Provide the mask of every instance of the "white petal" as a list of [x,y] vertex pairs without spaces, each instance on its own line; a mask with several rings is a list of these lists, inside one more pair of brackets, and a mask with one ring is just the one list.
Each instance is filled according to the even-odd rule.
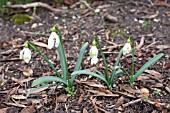
[[131,47],[130,43],[126,43],[123,48],[123,55],[130,53],[131,49]]
[[22,59],[23,57],[24,49],[20,51],[20,55],[19,58]]
[[91,65],[96,64],[98,62],[98,58],[96,57],[92,57],[91,61]]
[[59,47],[58,46],[60,42],[59,36],[57,35],[55,42],[55,47]]
[[52,49],[54,45],[54,41],[53,38],[49,38],[48,41],[48,48],[51,49]]
[[90,55],[93,59],[93,57],[97,57],[98,55],[98,50],[96,46],[92,46],[90,50]]
[[55,40],[58,36],[55,32],[52,32],[50,35],[49,39],[48,40],[48,48],[51,49],[52,49],[53,46],[54,48]]
[[31,50],[30,52],[29,48],[25,48],[24,51],[23,58],[26,63],[30,63],[29,62],[31,59]]

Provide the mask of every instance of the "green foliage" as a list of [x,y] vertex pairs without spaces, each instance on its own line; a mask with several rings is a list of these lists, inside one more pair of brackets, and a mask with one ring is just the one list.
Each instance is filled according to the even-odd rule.
[[160,58],[164,56],[164,55],[165,54],[161,53],[157,55],[152,58],[147,62],[137,71],[135,75],[132,75],[131,79],[130,80],[130,84],[133,85],[135,80],[149,67],[159,60]]
[[127,73],[124,69],[119,66],[119,62],[122,54],[123,54],[122,50],[123,52],[122,48],[118,55],[118,60],[117,60],[115,65],[111,74],[109,76],[108,65],[106,61],[106,59],[101,48],[101,46],[97,38],[98,37],[95,37],[95,41],[97,44],[100,50],[100,55],[101,53],[104,64],[105,69],[105,73],[104,75],[100,72],[97,70],[95,71],[98,73],[95,73],[85,70],[74,71],[71,75],[72,75],[71,84],[72,84],[77,74],[84,74],[93,76],[98,78],[102,80],[107,85],[108,89],[111,89],[111,86],[113,81],[113,77],[114,77],[120,74],[124,73],[128,74]]
[[144,21],[142,25],[143,26],[141,27],[148,28],[151,23],[151,20],[149,18],[148,20]]
[[6,6],[8,1],[9,2],[11,3],[9,4],[25,4],[30,3],[33,1],[31,0],[0,0],[0,13],[4,13],[8,12],[8,8]]
[[20,24],[24,24],[26,22],[30,22],[32,20],[30,16],[26,14],[17,14],[12,17],[12,22],[13,20],[14,24],[19,25]]
[[[30,47],[41,55],[53,70],[55,73],[56,71],[57,76],[44,76],[37,79],[33,81],[32,85],[33,87],[37,85],[41,85],[47,82],[51,82],[56,81],[54,82],[59,82],[63,83],[65,88],[66,92],[68,92],[67,96],[73,96],[75,95],[74,88],[72,85],[73,81],[75,80],[74,75],[71,79],[68,72],[68,65],[66,61],[65,52],[62,42],[62,37],[60,33],[60,32],[57,27],[53,27],[53,33],[55,29],[55,31],[56,31],[59,37],[60,41],[59,46],[57,48],[60,59],[60,62],[62,70],[62,76],[60,76],[60,75],[57,71],[53,65],[45,55],[32,43],[28,41],[28,43],[27,41],[29,47]],[[76,71],[80,69],[81,63],[83,59],[85,51],[88,45],[88,43],[85,43],[80,50],[80,51],[76,65],[74,69],[74,71]],[[70,78],[72,82],[70,84]],[[32,92],[28,92],[29,94]]]
[[[130,84],[133,85],[135,80],[150,66],[153,64],[163,56],[165,55],[162,53],[159,54],[154,57],[147,62],[135,73],[134,68],[135,65],[134,60],[134,51],[135,53],[134,45],[134,41],[132,37],[129,37],[128,41],[127,43],[132,45],[132,70],[130,75],[125,69],[120,66],[120,61],[121,57],[123,54],[123,49],[120,50],[115,64],[113,68],[111,73],[109,73],[108,69],[108,65],[105,57],[101,48],[101,46],[99,41],[96,36],[92,45],[98,46],[104,63],[104,74],[97,70],[95,70],[96,73],[86,70],[80,70],[80,68],[84,55],[86,49],[88,45],[88,43],[86,43],[81,47],[77,62],[74,68],[74,72],[71,73],[71,77],[70,74],[68,71],[68,65],[66,59],[64,47],[62,41],[62,37],[60,33],[60,31],[57,27],[53,27],[52,30],[52,31],[57,33],[59,37],[60,42],[57,48],[60,59],[60,63],[62,70],[62,76],[61,76],[47,57],[32,43],[28,41],[26,45],[26,46],[30,47],[41,55],[53,70],[56,74],[58,76],[44,76],[37,79],[33,81],[32,86],[35,87],[33,86],[41,85],[39,88],[50,86],[50,84],[45,86],[43,85],[47,82],[53,82],[53,81],[62,83],[64,86],[65,91],[68,93],[67,96],[73,96],[75,95],[73,83],[76,77],[77,76],[82,74],[89,75],[93,76],[100,79],[101,80],[107,85],[108,89],[111,89],[113,83],[113,79],[115,76],[122,75],[126,75],[128,76],[130,80]],[[36,90],[38,88],[31,90],[27,95]]]
[[108,89],[111,89],[111,87],[113,83],[113,79],[115,76],[122,75],[126,75],[128,76],[130,80],[130,84],[133,85],[135,80],[141,75],[144,71],[145,70],[153,64],[158,60],[165,54],[161,53],[157,55],[151,59],[146,63],[138,70],[136,74],[135,75],[134,66],[135,66],[134,63],[134,41],[130,35],[129,40],[131,41],[132,45],[132,66],[131,77],[130,75],[125,69],[120,66],[119,65],[120,59],[123,53],[123,49],[121,49],[118,55],[117,60],[114,66],[111,74],[109,76],[108,66],[107,68],[108,64],[107,63],[104,55],[99,42],[97,38],[95,36],[95,41],[96,41],[101,53],[104,64],[105,69],[105,73],[104,75],[100,72],[97,70],[96,69],[96,73],[91,72],[86,70],[81,70],[73,72],[72,75],[73,76],[71,82],[71,84],[74,80],[76,76],[76,74],[84,74],[93,76],[98,78],[102,80],[107,85]]

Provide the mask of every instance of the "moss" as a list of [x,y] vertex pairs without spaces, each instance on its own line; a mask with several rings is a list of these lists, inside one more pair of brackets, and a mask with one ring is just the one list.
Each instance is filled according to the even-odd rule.
[[125,36],[126,34],[126,30],[123,28],[117,28],[115,29],[110,29],[111,32],[111,36],[114,38],[116,38],[120,36]]
[[25,14],[17,14],[12,17],[12,22],[13,20],[14,24],[19,25],[20,24],[24,24],[26,22],[30,22],[32,20],[30,16]]

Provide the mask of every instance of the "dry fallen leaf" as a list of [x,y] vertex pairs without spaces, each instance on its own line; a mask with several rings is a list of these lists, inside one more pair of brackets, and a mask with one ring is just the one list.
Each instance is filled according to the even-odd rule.
[[48,48],[48,45],[42,42],[34,42],[32,43],[38,46]]
[[62,94],[57,97],[57,102],[62,103],[67,101],[67,96],[64,94]]
[[19,68],[19,70],[23,72],[23,75],[27,76],[25,77],[29,77],[33,74],[33,70],[29,68],[27,69],[23,69]]
[[130,93],[134,94],[138,93],[136,94],[141,94],[142,92],[138,89],[134,89],[128,85],[119,85],[121,89],[122,89]]
[[88,113],[88,112],[84,107],[83,112],[84,113]]
[[137,97],[148,97],[150,94],[148,89],[146,88],[142,88],[140,89],[142,93],[143,94],[141,94]]
[[12,95],[11,97],[14,99],[26,99],[28,98],[22,95]]
[[6,108],[0,109],[0,113],[18,113],[18,110],[17,109],[12,107],[10,107]]
[[149,74],[154,76],[160,79],[163,78],[163,75],[158,72],[154,70],[146,70],[143,72],[149,73]]
[[81,82],[81,84],[83,84],[93,87],[103,88],[105,87],[101,84],[96,84],[95,82],[91,82],[85,81],[86,82]]
[[95,90],[87,90],[87,91],[95,94],[95,96],[105,96],[116,97],[120,95],[117,94],[107,94],[104,92],[99,91]]
[[120,106],[124,103],[125,98],[122,96],[117,100],[117,103],[116,101],[115,106],[116,108]]

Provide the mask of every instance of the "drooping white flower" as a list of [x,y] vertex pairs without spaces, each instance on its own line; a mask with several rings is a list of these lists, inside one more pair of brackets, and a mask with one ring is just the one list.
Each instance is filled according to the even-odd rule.
[[96,57],[92,57],[91,60],[91,65],[96,64],[98,62],[98,58]]
[[92,46],[90,50],[91,64],[92,65],[97,63],[98,61],[98,57],[97,59],[98,53],[98,48],[97,50],[95,39],[92,44]]
[[53,31],[50,35],[50,36],[48,40],[48,48],[51,49],[55,46],[55,47],[59,47],[58,46],[60,42],[59,36],[54,32]]
[[123,49],[123,55],[127,55],[126,54],[130,53],[131,49],[132,51],[131,44],[127,42],[124,46]]
[[19,58],[22,59],[27,63],[29,63],[29,62],[31,59],[31,51],[29,50],[30,49],[25,47],[23,50],[21,50]]
[[98,50],[96,46],[92,46],[90,50],[90,56],[91,58],[99,56],[98,55]]

